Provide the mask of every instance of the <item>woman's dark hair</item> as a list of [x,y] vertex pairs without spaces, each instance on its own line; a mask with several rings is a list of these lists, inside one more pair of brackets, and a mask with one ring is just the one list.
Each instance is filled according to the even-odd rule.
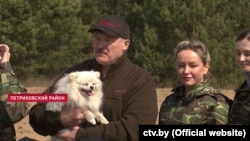
[[244,39],[246,39],[250,41],[250,30],[247,30],[243,32],[236,38],[236,42],[240,41]]

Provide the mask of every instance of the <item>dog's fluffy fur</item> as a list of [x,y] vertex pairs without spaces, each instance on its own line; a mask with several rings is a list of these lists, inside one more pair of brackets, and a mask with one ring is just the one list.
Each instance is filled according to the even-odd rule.
[[[87,105],[88,109],[84,113],[85,119],[89,122],[94,125],[96,124],[96,120],[103,124],[108,124],[108,120],[105,118],[100,110],[102,103],[103,92],[102,91],[102,83],[100,79],[100,73],[96,71],[77,71],[79,72],[74,72],[67,74],[60,79],[56,82],[54,92],[52,93],[59,94],[67,94],[68,98],[68,100],[67,104],[72,106],[73,107],[86,107]],[[60,112],[65,103],[59,102],[50,102],[46,104],[46,110],[49,111]],[[53,141],[60,140],[55,138],[54,138]],[[62,130],[66,131],[70,130],[64,129]]]

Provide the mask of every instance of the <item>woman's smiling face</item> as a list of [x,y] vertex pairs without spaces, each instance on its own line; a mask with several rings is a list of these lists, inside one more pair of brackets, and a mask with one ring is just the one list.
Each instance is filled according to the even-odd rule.
[[176,57],[176,68],[177,76],[181,83],[185,86],[186,90],[187,91],[191,89],[198,84],[204,81],[204,74],[207,74],[208,72],[209,64],[204,64],[201,58],[195,51],[188,49],[184,49],[179,52]]
[[247,73],[249,73],[250,71],[250,43],[249,39],[246,38],[246,39],[241,40],[236,42],[235,49],[235,54],[236,60],[241,70]]

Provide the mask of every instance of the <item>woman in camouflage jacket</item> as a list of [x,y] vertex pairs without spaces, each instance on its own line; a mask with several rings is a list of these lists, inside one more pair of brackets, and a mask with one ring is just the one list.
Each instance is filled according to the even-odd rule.
[[248,30],[243,32],[238,36],[236,40],[235,51],[236,60],[240,68],[246,75],[246,80],[242,83],[240,87],[235,90],[236,95],[235,96],[233,102],[232,107],[229,113],[229,124],[250,124],[250,30]]
[[174,54],[176,65],[176,70],[178,78],[182,85],[177,87],[173,89],[171,94],[164,100],[161,106],[159,116],[159,124],[227,124],[228,120],[228,114],[230,99],[223,95],[219,90],[215,89],[208,84],[207,77],[208,72],[210,63],[210,56],[208,50],[202,42],[193,40],[187,40],[179,43],[175,49],[175,54]]

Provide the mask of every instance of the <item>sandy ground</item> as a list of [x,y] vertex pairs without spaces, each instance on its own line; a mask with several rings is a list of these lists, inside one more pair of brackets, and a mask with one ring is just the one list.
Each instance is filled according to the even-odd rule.
[[[33,130],[29,124],[29,120],[28,116],[24,118],[24,119],[17,123],[15,125],[16,130],[17,134],[17,141],[50,141],[50,137],[48,136],[42,136],[38,134],[34,131]],[[164,88],[166,89],[157,89],[158,104],[158,108],[166,96],[170,93],[170,89]],[[40,93],[46,88],[40,87],[30,87],[29,89],[28,87],[28,92],[31,93]],[[223,94],[227,95],[229,98],[233,98],[234,95],[233,90],[222,90]],[[34,104],[36,103],[32,103],[30,104]]]

